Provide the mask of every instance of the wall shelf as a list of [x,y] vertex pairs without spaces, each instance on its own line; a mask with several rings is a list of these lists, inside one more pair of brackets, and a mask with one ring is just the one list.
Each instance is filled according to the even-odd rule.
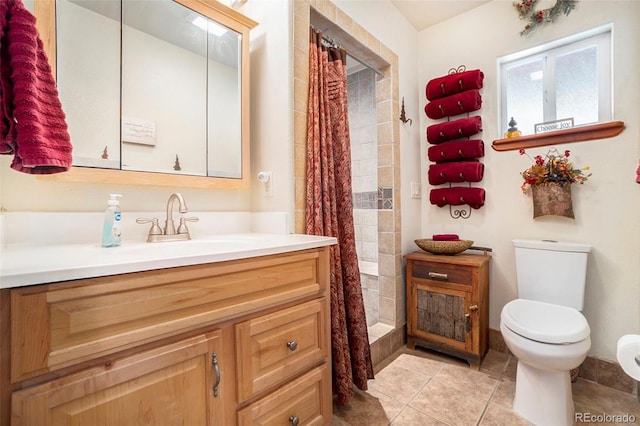
[[625,123],[619,120],[610,122],[578,127],[539,134],[529,135],[513,138],[498,139],[492,142],[492,148],[497,151],[506,151],[524,149],[552,145],[567,143],[587,141],[597,139],[611,138],[621,133],[625,128]]

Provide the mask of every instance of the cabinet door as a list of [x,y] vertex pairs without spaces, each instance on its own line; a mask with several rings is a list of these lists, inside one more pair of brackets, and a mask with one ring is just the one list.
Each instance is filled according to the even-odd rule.
[[409,334],[415,336],[438,342],[463,351],[468,351],[472,350],[471,317],[469,310],[470,293],[445,287],[414,283],[411,289],[412,297],[415,302],[409,309],[413,310],[410,315],[414,320],[410,322]]
[[[221,331],[215,331],[124,358],[87,370],[12,393],[12,425],[47,426],[93,425],[110,426],[143,425],[224,425],[223,404],[226,397],[224,386],[224,362],[220,357],[222,350]],[[215,354],[216,365],[212,362]]]

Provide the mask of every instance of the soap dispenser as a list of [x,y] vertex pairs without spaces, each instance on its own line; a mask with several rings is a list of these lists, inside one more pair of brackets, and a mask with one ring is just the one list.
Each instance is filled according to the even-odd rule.
[[122,196],[119,194],[109,194],[109,198],[105,212],[102,237],[102,247],[115,247],[120,245],[121,241],[121,210],[120,210],[118,197]]

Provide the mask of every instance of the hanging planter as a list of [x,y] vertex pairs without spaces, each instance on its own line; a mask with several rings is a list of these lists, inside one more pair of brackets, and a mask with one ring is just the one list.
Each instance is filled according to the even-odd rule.
[[[560,216],[575,219],[572,202],[571,187],[574,183],[584,183],[592,175],[584,173],[589,167],[577,168],[569,161],[570,151],[566,150],[562,154],[552,147],[545,156],[537,155],[533,158],[534,164],[522,172],[523,183],[520,189],[526,194],[531,186],[533,205],[533,218],[548,215]],[[527,154],[524,149],[520,149],[520,155]]]
[[575,219],[573,208],[571,192],[571,183],[567,182],[563,183],[558,183],[551,182],[532,185],[533,214],[533,218],[550,215],[559,216]]

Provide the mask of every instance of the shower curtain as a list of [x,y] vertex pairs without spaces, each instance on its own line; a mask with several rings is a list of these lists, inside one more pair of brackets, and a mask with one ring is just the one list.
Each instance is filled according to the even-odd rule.
[[363,390],[367,390],[367,380],[374,378],[355,242],[351,178],[351,159],[347,107],[346,50],[322,45],[322,34],[310,27],[309,76],[309,93],[307,139],[306,233],[310,234],[337,237],[338,244],[331,247],[330,277],[331,301],[331,331],[333,374],[333,390],[339,404],[347,404],[354,393],[353,384]]

